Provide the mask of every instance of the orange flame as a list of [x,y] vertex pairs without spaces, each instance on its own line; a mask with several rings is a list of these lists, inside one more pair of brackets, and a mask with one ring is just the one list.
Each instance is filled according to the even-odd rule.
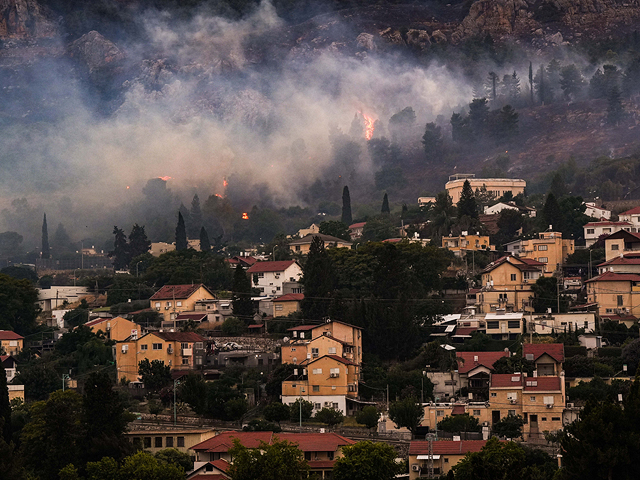
[[375,120],[371,117],[367,115],[362,112],[360,112],[362,115],[364,120],[365,132],[365,136],[366,140],[370,140],[372,138],[374,131],[375,127],[374,122],[375,124]]
[[170,179],[172,179],[172,177],[168,176],[161,176],[163,177],[159,177],[157,178],[161,179],[166,182],[167,181]]
[[227,177],[223,177],[223,186],[225,189],[228,185],[228,182],[226,178]]
[[244,212],[243,214],[242,212],[242,219],[247,220],[249,219],[248,213]]
[[126,189],[130,189],[130,186],[126,186]]
[[215,196],[221,198],[223,198],[222,195],[221,195],[217,193],[216,192]]

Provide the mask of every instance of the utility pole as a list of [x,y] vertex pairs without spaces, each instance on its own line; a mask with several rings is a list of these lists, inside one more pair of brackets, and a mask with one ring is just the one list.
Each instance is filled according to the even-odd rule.
[[389,385],[387,384],[387,412],[389,411]]
[[557,286],[557,314],[560,314],[560,283],[561,277],[562,276],[558,277]]
[[173,403],[174,409],[174,426],[176,426],[177,422],[177,416],[176,397],[176,386],[180,384],[180,382],[176,379],[174,380],[173,395],[174,399]]

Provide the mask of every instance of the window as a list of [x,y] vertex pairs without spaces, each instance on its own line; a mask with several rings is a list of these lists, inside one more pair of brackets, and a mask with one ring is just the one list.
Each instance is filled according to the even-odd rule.
[[305,460],[310,461],[311,461],[312,456],[311,452],[305,452]]
[[544,396],[543,399],[543,403],[547,405],[553,405],[554,403],[554,397],[552,396]]
[[185,438],[180,436],[178,437],[177,438],[177,447],[184,447],[185,445]]
[[153,343],[152,347],[154,351],[155,350],[161,350],[162,348],[162,343]]
[[516,278],[517,276],[516,274],[512,274],[510,275],[511,281],[515,281],[518,279]]
[[587,330],[588,330],[589,326],[589,322],[588,321],[584,321],[584,329]]
[[160,308],[161,306],[161,302],[156,302],[155,305],[156,308]]
[[328,450],[327,455],[328,460],[333,460],[334,458],[334,453],[333,451],[329,451]]
[[491,397],[496,397],[497,395],[497,393],[495,392],[491,392]]
[[611,228],[603,228],[603,232],[605,233],[609,233],[611,232]]
[[437,410],[436,412],[436,416],[439,417],[444,417],[444,410]]
[[298,252],[301,250],[301,247],[298,245],[295,246],[295,251]]
[[539,261],[541,263],[548,263],[548,257],[540,257],[536,260]]
[[262,358],[259,358],[258,361],[258,366],[263,366],[264,364],[264,362]]
[[182,306],[182,302],[181,301],[177,301],[176,304],[177,307],[181,307]]
[[530,400],[531,402],[535,402],[536,401],[536,397],[534,396],[530,396]]
[[487,329],[498,329],[499,327],[499,322],[497,321],[487,321]]
[[144,437],[143,441],[144,447],[145,448],[151,448],[151,437]]
[[620,245],[615,244],[611,245],[611,250],[619,250],[619,246]]
[[521,327],[521,324],[519,320],[512,320],[508,321],[508,328],[512,329],[516,329]]
[[319,356],[319,349],[317,348],[312,348],[312,356],[315,358]]
[[283,305],[281,304],[276,304],[275,306],[275,310],[278,311],[282,311],[283,309]]
[[319,392],[320,390],[320,389],[319,385],[313,385],[312,387],[312,391],[315,392]]
[[165,444],[166,447],[168,448],[172,448],[173,446],[173,437],[166,437]]
[[552,417],[552,421],[559,421],[562,419],[559,417]]
[[181,349],[187,349],[189,348],[189,344],[187,343],[182,342],[181,345]]
[[155,437],[154,442],[154,448],[162,448],[163,441],[162,437]]
[[321,409],[321,403],[315,403],[314,405],[314,409],[319,410]]
[[517,415],[516,414],[516,411],[514,410],[508,410],[508,415],[513,416]]
[[305,336],[304,332],[300,332],[300,338],[303,339],[305,338]]
[[142,349],[140,350],[146,351],[148,349],[148,345],[146,344],[142,344],[140,348]]
[[547,251],[548,249],[548,245],[539,245],[538,247],[538,251]]
[[202,365],[203,363],[203,358],[201,356],[197,356],[196,358],[195,356],[195,364],[198,365]]
[[313,369],[313,373],[314,375],[321,374],[322,374],[322,369],[320,368],[316,368],[318,369]]
[[337,410],[339,408],[339,404],[334,402],[333,405],[333,409]]
[[133,444],[136,450],[142,449],[142,439],[139,437],[134,437],[133,440]]
[[264,278],[264,274],[262,271],[261,273],[257,273],[258,278]]
[[473,410],[473,415],[476,416],[480,416],[481,414],[481,410]]
[[295,352],[296,350],[296,348],[294,347],[290,349],[292,350],[290,351]]
[[621,295],[617,295],[617,306],[619,306],[619,307],[623,305],[623,296]]
[[189,359],[188,357],[184,357],[180,360],[182,360],[182,365],[189,365]]
[[445,457],[444,459],[444,463],[449,463],[449,458]]
[[173,304],[170,302],[166,302],[166,306],[169,307]]
[[587,234],[594,234],[594,232],[595,234],[594,229],[587,229]]
[[203,342],[196,342],[195,345],[195,349],[198,350],[202,350],[203,348]]
[[547,417],[543,417],[542,416],[541,421],[547,421]]
[[336,347],[330,347],[328,350],[328,354],[336,354],[337,352]]

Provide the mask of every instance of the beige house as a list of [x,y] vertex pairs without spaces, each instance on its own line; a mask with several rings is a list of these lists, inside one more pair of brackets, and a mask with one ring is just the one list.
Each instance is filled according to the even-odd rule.
[[23,343],[25,338],[21,336],[12,331],[4,330],[0,330],[0,350],[2,350],[5,355],[12,356],[18,355],[24,347]]
[[175,244],[171,244],[163,242],[153,242],[148,252],[155,257],[158,257],[163,254],[168,252],[175,251],[176,247]]
[[523,194],[526,187],[526,181],[521,179],[491,178],[475,178],[475,174],[457,174],[449,176],[449,181],[445,184],[445,188],[452,199],[454,205],[459,202],[464,182],[468,180],[474,192],[482,190],[484,188],[496,199],[502,196],[507,192],[511,192],[514,197],[519,194]]
[[166,322],[174,320],[179,312],[190,312],[195,310],[196,302],[204,300],[212,300],[216,298],[211,291],[203,284],[196,284],[194,285],[165,285],[150,298],[150,306],[163,315],[163,320]]
[[575,240],[563,239],[561,232],[540,232],[537,239],[522,240],[521,243],[519,257],[531,259],[544,264],[544,272],[552,272],[558,269],[566,260],[568,256],[574,253],[575,249]]
[[328,235],[317,233],[309,234],[300,239],[291,241],[288,245],[291,252],[296,254],[307,255],[309,252],[310,247],[315,237],[319,237],[324,243],[325,248],[351,248],[352,242]]
[[619,220],[628,222],[632,224],[632,232],[640,232],[640,207],[635,207],[619,214]]
[[[319,337],[328,337],[336,340],[341,343],[342,347],[337,349],[335,354],[339,355],[359,365],[362,363],[362,328],[338,321],[332,321],[330,320],[324,323],[312,325],[301,325],[288,329],[291,334],[291,341],[289,345],[284,345],[282,351],[283,359],[283,363],[288,363],[284,359],[286,348],[305,346],[304,356],[296,355],[299,362],[305,358],[312,359],[318,357],[308,356],[311,351],[307,349],[308,344]],[[328,351],[327,354],[333,354]]]
[[123,341],[130,337],[142,336],[141,326],[122,317],[116,317],[114,318],[100,318],[87,322],[85,326],[90,327],[93,333],[97,334],[100,330],[105,334],[107,339],[118,341]]
[[433,478],[447,475],[449,471],[469,453],[480,452],[487,442],[484,440],[457,440],[451,441],[441,440],[432,442],[431,449],[428,441],[420,440],[422,441],[411,441],[409,448],[409,480],[415,480],[422,478]]
[[587,289],[587,303],[597,303],[598,312],[600,316],[613,315],[632,315],[636,316],[640,311],[640,274],[620,273],[606,272],[585,282]]
[[583,226],[585,242],[586,247],[589,247],[598,241],[602,235],[610,235],[621,230],[631,231],[632,227],[631,223],[622,221],[615,222],[613,221],[600,221],[596,222],[589,222]]
[[608,261],[618,256],[626,254],[640,251],[640,233],[628,232],[624,230],[614,233],[605,239],[605,260]]
[[287,316],[292,313],[299,311],[301,307],[301,303],[304,298],[304,294],[300,293],[289,293],[273,299],[272,301],[273,305],[273,317],[280,317]]
[[464,257],[468,251],[484,251],[495,250],[495,245],[490,244],[489,236],[479,235],[480,234],[470,235],[463,231],[462,234],[458,236],[452,236],[442,237],[442,248],[445,248],[453,252],[456,257]]
[[153,454],[166,448],[174,448],[183,453],[193,453],[189,450],[194,446],[206,440],[215,436],[216,432],[210,428],[178,429],[168,429],[142,430],[135,430],[126,432],[127,439],[138,449],[143,449]]

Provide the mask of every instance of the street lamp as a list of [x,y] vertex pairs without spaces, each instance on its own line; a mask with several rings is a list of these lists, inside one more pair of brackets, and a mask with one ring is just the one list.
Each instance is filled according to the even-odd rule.
[[426,371],[423,370],[422,372],[421,383],[421,406],[425,405],[424,404],[424,376],[426,375]]

